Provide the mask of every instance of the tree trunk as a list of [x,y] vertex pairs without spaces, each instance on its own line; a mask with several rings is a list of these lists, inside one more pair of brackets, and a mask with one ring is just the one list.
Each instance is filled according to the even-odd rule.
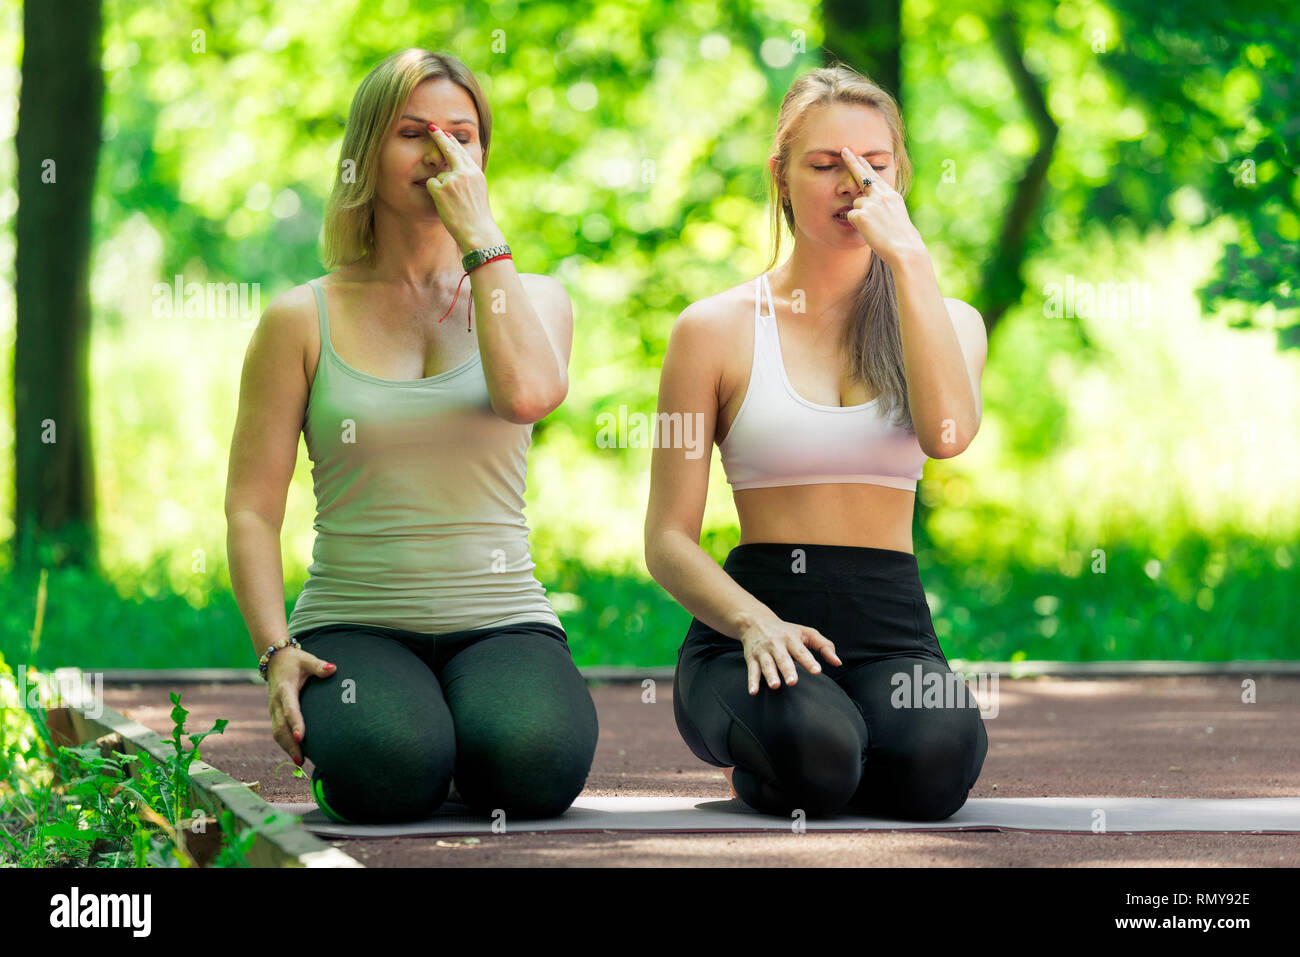
[[1012,200],[1004,216],[1000,235],[983,271],[981,299],[975,304],[983,316],[989,338],[1004,313],[1019,302],[1024,293],[1023,262],[1031,228],[1036,228],[1036,216],[1046,185],[1046,178],[1059,128],[1048,111],[1046,99],[1038,81],[1025,64],[1017,25],[1012,12],[1006,10],[987,21],[996,47],[1005,64],[1024,107],[1035,127],[1038,138],[1038,147],[1017,184]]
[[15,527],[12,545],[15,571],[69,565],[96,568],[92,450],[88,416],[89,277],[93,194],[100,141],[103,91],[100,0],[66,0],[58,4],[28,1],[24,6],[22,81],[16,137],[19,203],[16,215],[16,291],[17,323],[14,376],[15,436]]
[[827,55],[824,61],[829,65],[838,59],[849,65],[894,96],[902,109],[900,55],[901,39],[901,0],[887,0],[865,4],[858,0],[826,0],[823,4],[826,40],[824,45]]

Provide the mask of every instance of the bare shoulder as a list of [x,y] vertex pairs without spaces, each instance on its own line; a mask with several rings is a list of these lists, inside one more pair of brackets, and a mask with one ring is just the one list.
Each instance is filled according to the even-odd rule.
[[959,299],[945,297],[945,303],[964,351],[967,355],[982,364],[987,354],[987,329],[981,314],[975,307]]
[[259,333],[269,334],[278,340],[291,338],[306,346],[309,328],[316,325],[316,305],[313,291],[307,283],[302,283],[286,290],[274,297],[263,312],[259,327]]
[[560,280],[546,274],[519,273],[519,279],[534,304],[541,302],[547,304],[546,314],[554,321],[559,321],[571,325],[573,313],[572,303],[565,287]]
[[677,322],[686,324],[699,331],[700,336],[726,336],[723,342],[734,345],[734,339],[728,334],[738,332],[747,318],[752,316],[753,306],[753,297],[752,283],[744,283],[691,303],[680,313]]
[[526,290],[531,294],[538,294],[553,302],[569,304],[569,297],[566,289],[562,282],[554,277],[544,274],[518,273],[520,280]]
[[565,288],[559,280],[547,274],[525,273],[518,273],[521,280],[525,285],[534,286],[540,289],[547,289],[560,291],[564,291]]
[[960,299],[946,296],[944,300],[951,316],[963,316],[967,318],[978,317],[982,320],[980,314],[976,308]]
[[753,317],[752,283],[742,284],[690,303],[678,314],[670,333],[668,352],[681,367],[675,374],[710,382],[720,409],[728,404],[742,380],[746,380],[753,346]]
[[743,358],[746,371],[753,344],[754,287],[752,279],[695,302],[682,311],[681,318],[692,322],[699,330],[699,336],[715,355],[724,380],[738,369]]
[[304,282],[285,290],[272,299],[264,314],[273,321],[282,323],[300,321],[306,316],[314,317],[316,309],[314,294],[309,284]]
[[303,283],[285,290],[271,300],[264,312],[253,338],[270,343],[285,361],[291,356],[298,360],[307,382],[312,381],[310,371],[315,365],[314,356],[319,353],[317,307],[314,293],[309,284]]
[[975,331],[976,326],[980,331],[985,329],[982,316],[976,308],[962,300],[950,297],[945,297],[945,304],[952,319],[959,328],[965,326],[971,327],[971,331]]

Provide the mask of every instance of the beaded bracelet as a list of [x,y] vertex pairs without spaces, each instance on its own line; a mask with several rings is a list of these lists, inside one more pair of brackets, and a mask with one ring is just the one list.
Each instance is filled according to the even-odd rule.
[[268,671],[268,667],[270,658],[276,651],[289,645],[301,649],[301,646],[296,637],[290,637],[281,639],[269,647],[260,657],[258,667],[259,673],[263,680],[269,682]]

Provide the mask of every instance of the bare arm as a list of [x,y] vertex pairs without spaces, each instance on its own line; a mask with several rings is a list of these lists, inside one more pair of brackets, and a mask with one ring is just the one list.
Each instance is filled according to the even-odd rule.
[[231,445],[225,502],[228,559],[234,593],[258,656],[279,639],[287,637],[280,533],[308,396],[302,327],[310,293],[306,287],[297,287],[274,300],[265,311],[251,339],[245,355],[236,423]]
[[[508,421],[523,424],[539,421],[560,405],[568,392],[568,368],[573,322],[571,303],[561,283],[548,277],[533,280],[533,296],[524,286],[511,258],[503,259],[478,267],[469,274],[475,329],[493,410]],[[502,242],[499,232],[473,241],[474,249]]]
[[929,253],[923,247],[890,264],[896,286],[900,331],[908,394],[918,441],[929,458],[948,458],[959,454],[970,444],[978,427],[980,411],[959,334],[939,288]]
[[[735,582],[699,544],[711,461],[711,443],[707,453],[691,459],[686,448],[655,447],[652,452],[651,483],[644,535],[646,566],[653,578],[696,618],[721,634],[738,639],[746,626],[763,618],[777,618],[769,608]],[[696,417],[697,435],[714,437],[719,403],[720,362],[717,357],[717,325],[711,323],[706,307],[698,303],[684,310],[673,325],[661,372],[658,409],[661,417],[674,413]]]
[[[530,291],[539,293],[533,300],[511,259],[499,259],[471,270],[472,324],[477,338],[483,371],[494,413],[510,422],[525,424],[541,420],[562,402],[568,390],[568,362],[572,315],[568,298],[559,282],[543,280]],[[451,169],[428,179],[426,185],[438,209],[440,218],[462,253],[504,244],[506,239],[492,216],[483,166],[485,156],[476,145],[472,153],[457,138],[429,123],[428,157],[443,156]]]

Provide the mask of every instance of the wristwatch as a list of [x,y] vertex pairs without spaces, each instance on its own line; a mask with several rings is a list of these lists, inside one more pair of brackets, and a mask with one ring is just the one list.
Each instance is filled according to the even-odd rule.
[[490,259],[511,252],[509,246],[503,243],[485,248],[472,250],[462,257],[462,264],[464,269],[467,273]]

